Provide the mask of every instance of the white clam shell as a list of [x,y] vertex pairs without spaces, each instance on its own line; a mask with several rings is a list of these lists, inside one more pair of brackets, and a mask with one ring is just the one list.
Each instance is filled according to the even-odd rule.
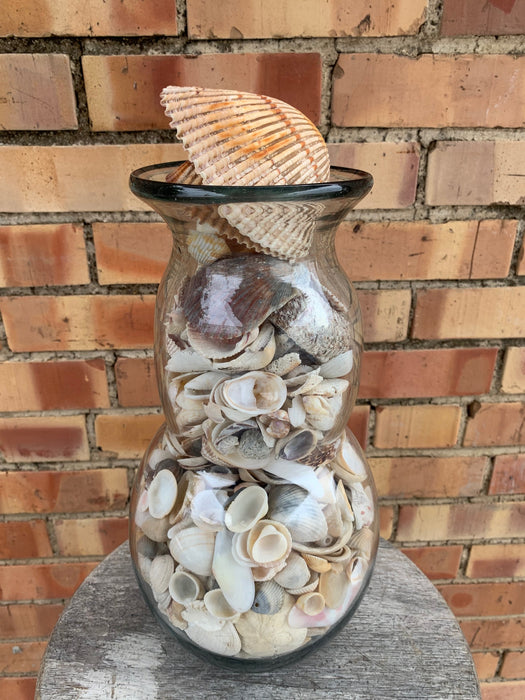
[[344,432],[337,450],[332,466],[335,473],[348,484],[365,480],[367,476],[367,472],[365,462],[361,455],[359,454],[360,450],[348,440]]
[[167,469],[163,469],[156,474],[152,481],[148,490],[148,506],[150,514],[154,517],[159,519],[168,515],[171,511],[175,503],[177,496],[177,482],[173,473]]
[[305,423],[306,417],[306,413],[301,396],[293,396],[291,407],[288,410],[289,419],[292,426],[297,427],[301,426]]
[[273,487],[270,492],[268,513],[270,518],[284,524],[290,532],[293,542],[305,543],[319,541],[327,536],[327,523],[321,506],[316,499],[311,496],[309,492],[293,484]]
[[218,531],[223,528],[224,518],[224,507],[213,490],[207,489],[196,494],[191,503],[191,516],[195,524],[199,527],[207,530]]
[[239,377],[226,381],[221,385],[222,391],[222,398],[227,405],[248,415],[259,415],[280,409],[286,399],[287,391],[286,386],[282,378],[269,372],[254,371],[246,373]]
[[155,542],[164,542],[167,537],[167,533],[170,527],[169,519],[166,517],[159,519],[148,516],[141,522],[140,527],[145,535]]
[[345,571],[338,571],[333,568],[330,571],[324,572],[320,575],[319,584],[319,591],[323,596],[327,606],[333,609],[337,609],[342,603],[348,591],[349,585],[349,581]]
[[275,575],[274,579],[278,584],[287,589],[301,588],[302,586],[306,585],[310,578],[310,571],[306,562],[300,555],[292,551],[286,561],[286,565],[280,572]]
[[210,633],[219,631],[223,626],[222,622],[210,613],[203,600],[196,600],[187,604],[181,614],[182,618],[187,622],[196,625]]
[[226,600],[221,590],[219,588],[210,590],[204,595],[204,603],[208,611],[215,617],[220,620],[225,620],[234,622],[239,619],[240,613],[233,609]]
[[173,573],[169,581],[168,589],[173,600],[180,604],[185,605],[201,597],[204,592],[203,586],[200,580],[194,575],[185,571],[180,570]]
[[291,550],[292,544],[292,540],[289,530],[282,524],[275,521],[262,519],[251,529],[248,538],[248,551],[251,557],[257,564],[269,567],[285,560],[288,556]]
[[233,535],[225,529],[217,533],[213,555],[212,572],[226,600],[231,607],[238,612],[246,612],[251,608],[255,594],[255,585],[251,569],[248,565],[240,563],[235,559],[232,552],[233,540]]
[[318,592],[310,592],[302,595],[297,599],[296,604],[303,612],[310,616],[318,615],[324,610],[325,602],[323,595]]
[[174,571],[175,565],[171,556],[167,554],[156,556],[152,561],[149,573],[152,590],[154,594],[159,595],[168,590],[170,579]]
[[310,554],[306,553],[302,555],[306,563],[311,570],[320,573],[322,573],[330,570],[332,565],[327,559]]
[[209,576],[212,572],[212,566],[215,538],[214,532],[195,527],[189,527],[176,533],[171,540],[169,546],[170,552],[175,560],[192,573],[202,576]]
[[257,485],[253,485],[239,491],[235,498],[226,511],[225,516],[225,523],[228,529],[233,532],[243,532],[252,528],[258,520],[264,517],[268,510],[268,497],[266,491],[261,487]]
[[320,373],[325,379],[341,377],[349,373],[352,369],[354,363],[353,360],[353,350],[348,350],[329,360],[320,367]]
[[215,367],[222,370],[241,370],[246,371],[262,369],[272,361],[275,353],[274,327],[269,323],[265,323],[261,328],[258,337],[249,345],[238,356],[228,360],[218,361],[213,362]]
[[282,459],[278,459],[264,466],[264,470],[289,482],[297,485],[309,491],[316,498],[322,496],[323,492],[322,486],[316,477],[311,467],[292,461]]
[[213,366],[211,360],[195,351],[194,349],[183,349],[176,352],[171,356],[167,363],[166,368],[167,372],[176,372],[180,373],[187,372],[194,372],[212,370]]
[[365,487],[360,483],[350,484],[352,508],[354,514],[356,530],[365,527],[370,527],[374,519],[374,509],[372,492],[370,486]]
[[368,561],[371,557],[372,551],[376,537],[373,530],[368,527],[363,527],[354,533],[348,544],[349,548],[353,550]]
[[212,633],[196,624],[189,622],[185,631],[189,638],[197,645],[214,653],[225,656],[236,656],[241,650],[241,641],[238,633],[232,622],[222,620],[220,628]]

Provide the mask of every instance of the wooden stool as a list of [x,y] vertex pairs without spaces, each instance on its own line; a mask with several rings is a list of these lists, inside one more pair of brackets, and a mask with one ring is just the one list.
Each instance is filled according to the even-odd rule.
[[171,700],[175,698],[251,700],[310,699],[408,700],[480,699],[479,687],[470,652],[456,620],[438,592],[424,575],[400,552],[382,540],[371,584],[354,616],[340,634],[296,664],[275,671],[250,674],[224,670],[208,664],[186,650],[155,621],[140,592],[133,572],[127,543],[122,545],[94,570],[75,594],[54,630],[40,670],[36,696],[40,700]]

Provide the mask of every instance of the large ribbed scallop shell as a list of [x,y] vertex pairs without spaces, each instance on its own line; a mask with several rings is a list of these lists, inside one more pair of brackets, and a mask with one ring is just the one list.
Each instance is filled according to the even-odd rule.
[[194,87],[168,86],[161,91],[161,103],[171,120],[170,126],[175,129],[195,168],[205,184],[218,185],[278,185],[325,182],[329,175],[329,158],[326,145],[320,133],[308,118],[296,109],[278,99],[244,92]]

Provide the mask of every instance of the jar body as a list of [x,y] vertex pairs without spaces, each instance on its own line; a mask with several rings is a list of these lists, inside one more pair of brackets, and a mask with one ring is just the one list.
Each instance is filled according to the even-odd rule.
[[350,618],[366,588],[374,562],[378,538],[377,507],[373,481],[361,448],[346,426],[357,392],[362,339],[360,314],[355,292],[336,261],[333,240],[337,224],[355,201],[346,193],[333,195],[325,190],[290,196],[286,188],[244,188],[217,201],[184,190],[163,198],[144,196],[169,224],[174,238],[173,253],[158,292],[155,329],[155,355],[159,388],[166,421],[146,452],[136,478],[131,501],[130,542],[135,569],[143,591],[153,610],[183,643],[205,658],[230,667],[261,671],[299,658],[325,640]]

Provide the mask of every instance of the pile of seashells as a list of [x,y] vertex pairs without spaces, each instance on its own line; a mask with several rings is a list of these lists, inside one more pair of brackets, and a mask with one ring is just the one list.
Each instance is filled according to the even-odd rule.
[[[169,300],[162,327],[163,393],[167,422],[147,451],[136,487],[132,546],[147,592],[166,622],[198,647],[217,655],[247,659],[275,657],[306,647],[346,617],[367,584],[378,541],[374,487],[363,455],[353,435],[344,428],[355,395],[361,342],[359,318],[324,285],[307,259],[313,227],[300,226],[301,236],[268,234],[268,209],[230,205],[220,205],[215,216],[198,219],[194,233],[187,237],[187,249],[193,265]],[[185,133],[179,133],[191,158],[167,179],[197,184],[204,181],[205,170],[192,150],[194,129],[188,127],[187,89],[166,88],[163,104],[183,105]],[[306,215],[303,206],[271,213],[282,226]],[[306,182],[327,179],[324,172],[306,172]],[[193,90],[194,103],[209,94]]]

